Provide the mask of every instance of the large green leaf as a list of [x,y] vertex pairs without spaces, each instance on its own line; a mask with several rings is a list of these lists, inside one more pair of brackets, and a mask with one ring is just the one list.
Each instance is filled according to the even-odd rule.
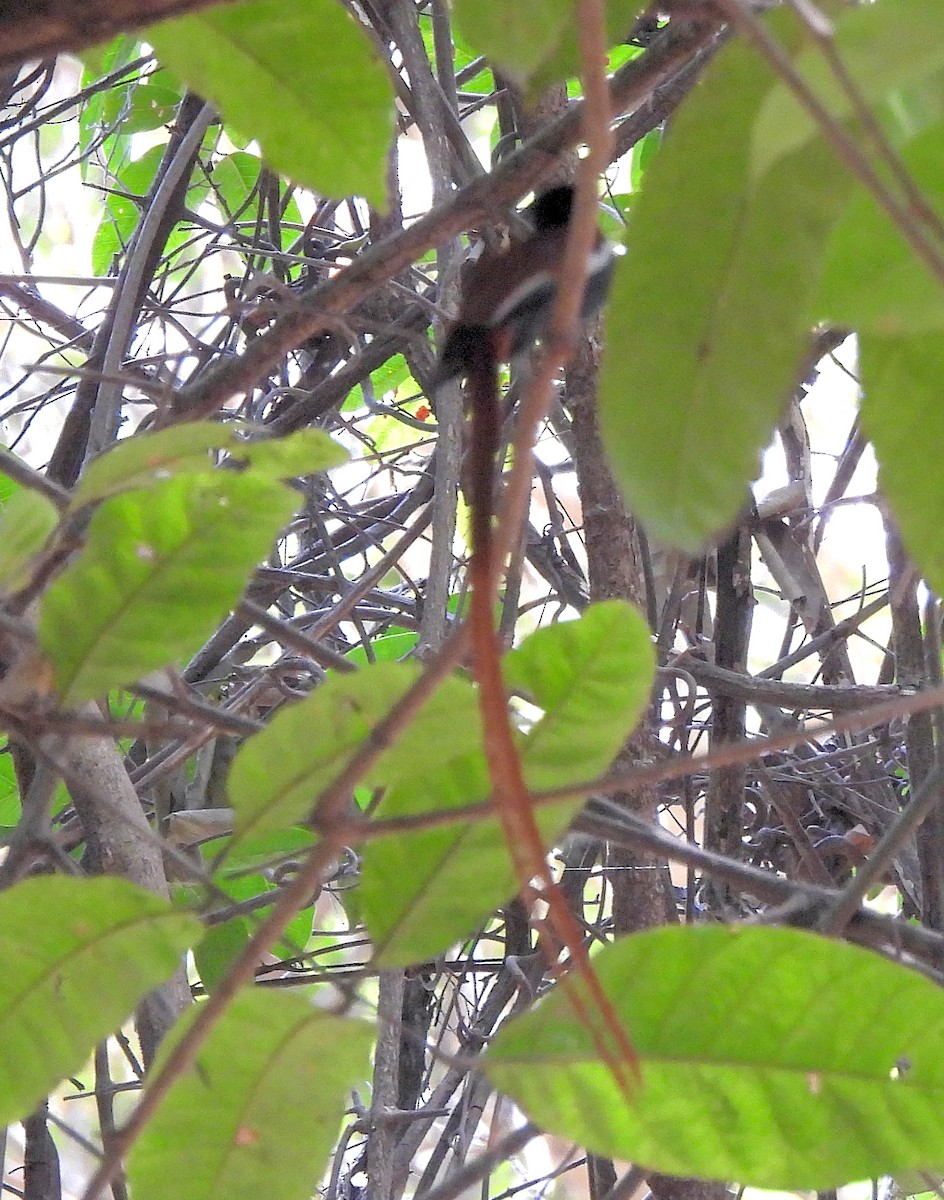
[[[859,186],[830,239],[823,277],[812,317],[875,332],[880,335],[915,334],[944,328],[944,287],[919,258],[869,192]],[[929,205],[944,219],[944,165],[941,154],[944,120],[925,130],[902,151],[902,160]]]
[[[275,1179],[280,1200],[304,1200],[315,1192],[350,1099],[350,1090],[370,1077],[369,1055],[375,1032],[371,1025],[318,1012],[303,998],[260,989],[242,991],[206,1040],[193,1066],[175,1083],[128,1158],[128,1174],[136,1200],[179,1200],[184,1179],[188,1200],[250,1200],[272,1194]],[[171,1052],[178,1035],[172,1032],[161,1055]]]
[[280,0],[246,0],[148,27],[145,34],[164,64],[219,108],[223,116],[245,135],[257,139],[269,163],[277,170],[319,192],[336,196],[359,193],[381,207],[385,204],[386,155],[394,128],[394,101],[391,85],[364,32],[336,0],[310,0],[303,4],[287,4]]
[[620,600],[610,600],[591,605],[579,620],[538,629],[503,660],[506,687],[534,697],[544,714],[524,740],[522,751],[529,786],[535,790],[549,789],[575,781],[590,779],[608,766],[646,707],[654,679],[655,655],[649,630],[638,611]]
[[[455,0],[453,7],[456,25],[465,37],[491,61],[501,66],[519,81],[530,84],[530,92],[536,95],[554,83],[563,81],[579,74],[580,60],[574,0],[530,0],[529,4],[514,0]],[[611,46],[623,43],[634,20],[645,8],[644,0],[606,0],[606,23],[608,42]]]
[[[544,714],[519,744],[526,781],[535,791],[593,778],[609,765],[646,705],[653,676],[653,652],[647,627],[635,611],[618,600],[590,607],[581,619],[540,630],[505,658],[506,679],[512,688],[521,688]],[[378,839],[367,844],[363,856],[362,891],[365,917],[383,965],[402,964],[435,956],[453,942],[467,935],[516,889],[516,880],[498,820],[491,819]],[[382,818],[448,810],[487,799],[490,787],[483,754],[456,745],[451,758],[424,769],[423,758],[388,791],[377,814]],[[538,824],[547,845],[560,834],[582,802],[568,801],[539,809]],[[418,722],[412,732],[420,743],[442,737],[442,725],[422,727]],[[468,719],[457,711],[454,723]]]
[[[881,0],[877,3],[851,6],[834,19],[833,44],[858,98],[873,109],[891,92],[939,72],[941,65],[941,46],[944,41],[944,6],[917,0]],[[777,161],[796,154],[820,135],[817,122],[784,82],[773,87],[761,109],[754,132],[752,157],[756,175],[762,175]],[[797,56],[793,66],[824,104],[832,117],[847,122],[853,115],[853,100],[819,45],[810,45]]]
[[643,1082],[630,1105],[559,987],[533,1011],[503,1027],[487,1053],[484,1069],[492,1082],[543,1127],[603,1155],[624,1158],[659,1171],[779,1189],[826,1189],[855,1180],[944,1162],[944,1128],[939,1117],[944,1099],[944,992],[922,976],[860,948],[787,928],[701,926],[692,928],[667,927],[622,939],[593,958],[597,975],[640,1055]]
[[122,440],[90,464],[76,488],[71,505],[72,510],[121,492],[145,487],[180,474],[207,473],[213,468],[208,451],[227,449],[235,462],[250,466],[256,475],[277,479],[309,474],[329,469],[346,461],[347,452],[326,433],[317,429],[303,429],[283,438],[247,440],[246,435],[254,432],[250,426],[209,421],[199,421],[175,425],[162,431],[144,433]]
[[860,370],[864,396],[862,411],[863,430],[874,445],[878,461],[880,487],[893,510],[905,542],[934,591],[944,591],[944,498],[939,465],[944,459],[944,406],[941,402],[941,381],[944,376],[944,340],[939,333],[885,339],[867,332],[859,338]]
[[309,475],[338,466],[347,461],[348,455],[342,446],[322,430],[310,428],[296,431],[282,438],[269,438],[237,443],[230,449],[234,459],[247,463],[255,474],[262,474],[278,479]]
[[531,0],[524,4],[511,0],[454,0],[454,18],[463,35],[492,61],[508,70],[520,80],[525,81],[552,53],[557,46],[567,23],[573,20],[574,13],[573,0]]
[[221,471],[210,475],[181,476],[149,489],[112,497],[99,507],[90,521],[86,547],[48,590],[41,603],[38,632],[41,648],[53,663],[60,697],[68,706],[83,702],[195,651],[241,595],[251,569],[260,561],[300,501],[285,485],[252,475]]
[[305,700],[278,712],[264,730],[247,740],[235,758],[228,779],[229,800],[236,813],[237,837],[256,837],[309,817],[320,792],[332,781],[357,748],[363,744],[376,722],[383,717],[418,676],[415,664],[379,663],[350,675],[332,675]]
[[695,98],[680,111],[658,155],[648,168],[645,187],[629,220],[630,251],[618,266],[608,315],[600,397],[601,426],[614,473],[631,506],[659,539],[693,552],[735,519],[797,373],[807,344],[810,297],[818,281],[824,239],[839,213],[849,184],[822,143],[815,142],[795,158],[783,161],[756,183],[751,180],[750,149],[758,106],[771,85],[767,69],[748,46],[735,43],[714,63]]
[[79,879],[54,876],[28,879],[0,895],[0,953],[8,967],[0,976],[0,1120],[4,1125],[29,1113],[60,1080],[82,1068],[97,1043],[110,1034],[129,1016],[140,999],[173,973],[187,948],[200,937],[201,926],[194,918],[173,911],[165,900],[117,878]]
[[205,473],[211,470],[212,464],[208,451],[231,447],[237,440],[238,431],[235,425],[209,421],[200,421],[173,426],[160,431],[140,433],[120,441],[89,464],[75,490],[71,506],[75,509],[123,491],[139,489],[182,473]]
[[[333,780],[355,751],[365,743],[377,722],[386,715],[420,675],[416,663],[376,662],[351,675],[332,675],[304,701],[281,710],[264,730],[247,741],[236,756],[228,780],[229,800],[235,811],[238,838],[253,838],[309,817],[320,792]],[[479,717],[471,686],[459,677],[445,680],[402,734],[371,769],[368,782],[379,786],[419,777],[479,743]]]
[[24,488],[15,491],[0,507],[0,590],[13,590],[26,581],[29,562],[39,551],[58,524],[59,514],[52,502],[37,492]]

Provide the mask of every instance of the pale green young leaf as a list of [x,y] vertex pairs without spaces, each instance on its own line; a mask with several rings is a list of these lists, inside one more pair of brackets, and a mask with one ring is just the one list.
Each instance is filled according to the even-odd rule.
[[619,940],[594,956],[595,972],[641,1058],[642,1081],[629,1105],[565,993],[558,987],[532,1011],[504,1025],[485,1056],[484,1070],[492,1083],[543,1128],[600,1154],[636,1162],[661,1172],[791,1191],[822,1189],[944,1161],[944,1130],[939,1119],[944,1096],[944,1061],[939,1051],[944,1029],[944,993],[928,979],[871,951],[790,928],[706,925],[661,928]]
[[0,974],[0,1122],[7,1124],[30,1113],[38,1102],[65,1077],[80,1070],[98,1043],[116,1030],[145,995],[173,973],[187,948],[200,937],[201,925],[195,918],[173,911],[164,899],[117,878],[76,879],[59,876],[29,878],[0,895],[0,953],[11,968]]
[[[519,743],[526,781],[535,791],[593,778],[607,768],[644,710],[652,684],[654,658],[649,634],[642,619],[624,603],[613,601],[590,607],[581,619],[538,631],[504,659],[508,687],[522,689],[543,714]],[[516,889],[516,879],[498,820],[492,818],[371,840],[364,849],[361,889],[365,916],[381,963],[402,964],[435,956],[451,943],[467,935]],[[446,811],[488,799],[490,787],[483,754],[455,742],[449,759],[413,754],[414,770],[406,770],[410,757],[404,754],[402,777],[390,788],[377,813],[380,818]],[[583,802],[575,800],[542,807],[535,812],[543,841],[550,846]],[[411,730],[419,746],[456,735],[441,721]],[[453,706],[453,725],[472,722],[458,706]]]
[[[373,1025],[316,1011],[304,998],[252,987],[239,994],[204,1042],[193,1066],[176,1080],[129,1156],[128,1175],[136,1200],[179,1200],[183,1178],[188,1200],[253,1200],[272,1193],[276,1177],[279,1200],[306,1200],[316,1191],[354,1088],[371,1077],[370,1052],[375,1035]],[[193,1018],[190,1013],[161,1047],[164,1059]]]
[[292,6],[280,0],[243,0],[151,26],[144,33],[165,65],[219,108],[224,120],[258,141],[269,164],[276,170],[324,195],[362,194],[377,206],[385,205],[386,156],[394,129],[394,97],[387,75],[362,29],[336,0],[313,0]]
[[300,501],[285,485],[253,475],[219,471],[213,474],[184,475],[147,489],[115,496],[103,502],[91,518],[85,547],[50,587],[41,601],[38,632],[41,649],[52,662],[62,703],[74,706],[194,652],[238,600],[252,569],[262,559]]
[[39,552],[58,523],[59,515],[54,504],[38,492],[25,488],[19,488],[0,507],[0,590],[9,591],[21,586],[26,580],[30,561]]

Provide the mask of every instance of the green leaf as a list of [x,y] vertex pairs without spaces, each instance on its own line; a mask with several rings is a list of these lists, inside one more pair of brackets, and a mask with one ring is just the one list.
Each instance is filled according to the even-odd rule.
[[[540,630],[504,659],[508,686],[522,688],[544,714],[519,743],[527,785],[536,791],[595,777],[609,765],[649,700],[654,660],[649,632],[641,618],[627,605],[615,600],[589,608],[581,619]],[[364,850],[361,890],[365,917],[376,946],[376,960],[387,966],[425,960],[467,935],[516,890],[516,880],[498,820],[492,819],[371,840]],[[392,784],[377,813],[382,818],[445,811],[487,799],[490,788],[484,757],[479,749],[479,722],[458,695],[449,705],[451,720],[431,710],[428,724],[419,719],[409,731],[417,750],[398,744],[400,777],[384,780]],[[546,845],[553,843],[583,802],[568,801],[540,808],[536,818]],[[451,739],[449,758],[424,756],[422,750],[446,739]]]
[[146,487],[183,473],[208,473],[213,465],[208,451],[231,447],[238,442],[238,429],[233,425],[210,421],[200,421],[176,425],[160,431],[140,433],[119,442],[90,463],[76,488],[70,508],[74,510],[88,504],[122,492]]
[[28,576],[27,569],[32,558],[39,552],[58,523],[59,515],[55,505],[40,493],[22,487],[9,497],[0,509],[0,590],[13,590],[25,583]]
[[[574,0],[531,0],[526,4],[510,0],[456,0],[453,6],[456,25],[465,38],[493,62],[500,65],[519,82],[529,84],[529,93],[535,97],[552,85],[577,75],[581,66]],[[641,0],[606,0],[606,20],[608,44],[613,45],[623,42],[635,19],[646,6]]]
[[557,47],[567,23],[574,19],[573,0],[531,0],[524,4],[511,0],[455,0],[453,8],[455,22],[465,37],[492,61],[504,68],[520,82],[526,81]]
[[[549,87],[564,80],[576,78],[580,72],[581,62],[576,20],[573,13],[563,27],[558,44],[529,80],[528,95],[535,101]],[[608,45],[613,48],[609,56],[608,71],[615,71],[627,58],[637,56],[643,52],[638,47],[629,47],[622,44],[634,22],[646,9],[645,0],[606,0],[606,28]]]
[[939,334],[925,334],[912,337],[884,338],[868,333],[861,335],[859,346],[861,380],[863,389],[862,422],[865,435],[873,442],[879,465],[879,485],[894,513],[904,541],[929,584],[935,591],[944,591],[944,498],[936,465],[944,454],[944,412],[940,391],[944,368],[944,342]]
[[236,959],[245,949],[250,935],[248,922],[244,918],[236,917],[209,928],[193,952],[194,962],[202,983],[208,992],[215,990]]
[[[916,334],[944,328],[944,287],[918,257],[890,219],[861,185],[856,191],[830,239],[821,285],[812,317],[876,332],[881,335]],[[903,150],[901,159],[929,205],[944,218],[944,173],[940,153],[944,128],[944,120],[927,129]]]
[[600,1154],[626,1159],[662,1172],[785,1190],[821,1189],[944,1161],[944,1130],[939,1119],[944,1096],[944,1061],[939,1051],[944,1030],[944,993],[924,977],[862,948],[788,928],[700,926],[662,928],[622,939],[594,956],[595,971],[641,1057],[642,1085],[629,1105],[559,987],[534,1010],[503,1027],[487,1053],[484,1068],[492,1083],[542,1127]]
[[[736,518],[797,373],[808,342],[809,300],[818,282],[824,242],[850,185],[819,141],[751,185],[749,177],[751,136],[758,105],[769,87],[768,71],[749,47],[735,43],[714,63],[693,99],[675,118],[672,131],[648,168],[645,187],[629,220],[629,253],[618,263],[606,327],[606,349],[600,388],[601,427],[613,471],[628,503],[657,538],[688,551],[696,551]],[[750,370],[751,363],[763,363],[763,371]]]
[[13,496],[21,490],[21,485],[7,475],[3,474],[3,457],[11,453],[4,448],[0,447],[0,505],[4,504]]
[[100,1041],[115,1031],[142,997],[171,975],[189,945],[200,936],[200,922],[172,910],[164,899],[116,878],[79,879],[51,876],[21,882],[0,896],[0,954],[11,967],[0,976],[0,1122],[5,1124],[25,1116],[62,1078],[79,1070]]
[[149,489],[109,498],[92,515],[85,548],[48,590],[41,604],[38,632],[40,646],[53,663],[62,703],[74,706],[195,651],[237,601],[249,575],[297,507],[299,498],[284,485],[250,475],[219,471],[212,475],[181,476]]
[[287,5],[280,0],[246,0],[149,27],[144,34],[166,66],[218,107],[225,120],[258,141],[271,167],[324,194],[340,197],[356,192],[380,207],[385,204],[386,153],[394,130],[394,98],[386,73],[363,32],[336,0],[312,0],[302,5]]
[[4,734],[0,739],[0,830],[8,830],[16,825],[21,815],[21,807],[18,782],[7,739]]
[[590,779],[607,768],[646,708],[655,676],[655,654],[649,629],[640,615],[625,602],[612,600],[590,605],[579,621],[565,622],[537,630],[518,649],[505,657],[504,674],[507,688],[534,696],[545,713],[524,741],[523,754],[528,784],[533,790],[547,790],[583,779]]
[[332,781],[356,749],[361,746],[378,720],[383,717],[418,676],[415,664],[379,663],[350,675],[331,675],[310,697],[277,713],[264,730],[247,740],[235,757],[228,780],[230,802],[236,812],[237,837],[256,837],[309,817],[319,793]]
[[[180,1200],[181,1180],[186,1179],[187,1200],[250,1200],[271,1193],[276,1170],[279,1200],[307,1200],[316,1187],[338,1134],[351,1088],[370,1077],[369,1055],[375,1032],[370,1025],[317,1012],[302,998],[259,989],[243,990],[207,1038],[193,1067],[176,1082],[128,1157],[128,1177],[135,1195],[142,1200]],[[177,1038],[173,1032],[161,1053],[166,1058]]]
[[129,134],[154,130],[173,122],[183,94],[180,84],[170,73],[158,69],[141,81],[131,92],[131,110],[122,125],[122,134]]
[[82,177],[87,180],[91,158],[89,151],[105,131],[117,126],[117,131],[106,135],[104,147],[110,170],[115,171],[126,165],[131,135],[123,135],[120,122],[122,114],[128,111],[132,95],[138,84],[137,73],[124,76],[123,80],[104,89],[94,90],[93,86],[98,80],[130,63],[140,56],[141,48],[139,40],[127,34],[122,34],[103,46],[85,48],[78,54],[84,65],[81,83],[82,89],[92,89],[92,93],[78,110]]
[[405,382],[411,378],[410,368],[405,358],[400,354],[394,354],[379,368],[371,373],[371,383],[376,394],[383,396],[390,392],[395,393]]
[[[129,143],[123,124],[116,138],[121,147],[118,159],[112,166],[113,173],[117,175],[117,186],[110,177],[107,185],[121,190],[107,194],[100,223],[93,239],[92,254],[93,271],[101,276],[112,272],[115,258],[127,249],[141,217],[146,200],[166,151],[166,145],[152,146],[136,160],[124,163],[123,156]],[[209,184],[202,173],[194,176],[187,190],[186,205],[192,211],[198,209],[209,190]],[[192,241],[191,234],[179,226],[175,226],[168,235],[165,245],[165,257],[171,259],[181,247]],[[217,135],[212,129],[204,138],[205,144]]]
[[[921,0],[896,0],[892,3],[884,2],[854,6],[840,13],[834,21],[833,45],[857,96],[869,108],[875,107],[893,90],[909,87],[926,76],[935,75],[941,68],[941,46],[944,41],[944,7]],[[763,174],[780,160],[796,154],[819,136],[819,126],[785,83],[777,83],[763,104],[754,131],[752,159],[756,176]],[[830,62],[817,45],[809,45],[795,58],[794,67],[836,120],[847,121],[853,116],[852,101]]]
[[125,250],[140,218],[142,203],[152,184],[164,153],[164,146],[152,146],[137,159],[121,167],[117,185],[120,191],[106,196],[99,225],[94,237],[91,254],[93,274],[105,276],[111,272],[114,258]]
[[255,473],[278,479],[306,476],[341,465],[348,460],[347,451],[326,433],[319,429],[310,428],[297,431],[282,438],[237,443],[231,450],[232,457],[242,461],[246,461]]
[[237,151],[220,158],[214,165],[211,174],[211,182],[221,201],[228,216],[232,218],[235,214],[243,211],[249,197],[257,187],[262,163],[258,157],[245,151]]
[[415,650],[418,640],[418,633],[413,630],[407,630],[392,626],[386,635],[377,637],[369,643],[373,659],[368,659],[365,647],[361,644],[354,647],[344,655],[349,661],[357,665],[366,665],[371,661],[402,661]]
[[366,782],[376,786],[411,786],[426,774],[478,750],[482,741],[481,722],[476,692],[469,680],[461,676],[453,676],[443,680],[434,693],[423,705],[416,716],[374,765],[366,777]]
[[100,78],[116,70],[122,65],[130,62],[140,55],[141,48],[139,40],[127,34],[120,34],[110,42],[83,48],[76,56],[83,62],[82,87],[86,88]]

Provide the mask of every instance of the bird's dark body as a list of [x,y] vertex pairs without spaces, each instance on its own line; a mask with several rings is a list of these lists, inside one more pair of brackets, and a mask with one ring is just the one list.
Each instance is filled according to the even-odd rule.
[[[459,313],[443,344],[437,375],[437,385],[467,375],[483,338],[488,344],[495,362],[511,361],[544,335],[557,290],[573,200],[573,188],[564,184],[540,195],[528,211],[534,231],[525,239],[500,251],[486,252],[470,266],[463,282],[463,294]],[[614,249],[601,236],[589,260],[581,314],[588,317],[601,306],[608,290],[613,271]]]

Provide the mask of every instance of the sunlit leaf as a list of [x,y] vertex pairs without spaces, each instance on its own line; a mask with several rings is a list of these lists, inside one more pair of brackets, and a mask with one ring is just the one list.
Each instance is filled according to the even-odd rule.
[[131,1014],[136,1004],[174,971],[187,947],[200,937],[201,926],[194,918],[173,911],[162,898],[115,878],[79,879],[50,875],[21,882],[0,895],[0,952],[11,967],[0,976],[0,1120],[5,1124],[24,1116],[64,1077],[79,1070],[101,1040],[110,1034]]
[[[622,602],[613,601],[590,607],[580,620],[539,630],[504,659],[508,686],[521,689],[544,713],[519,743],[526,781],[536,790],[593,778],[609,765],[649,700],[654,658],[648,630],[639,615]],[[516,880],[498,820],[489,819],[379,838],[368,843],[363,852],[362,901],[379,961],[391,965],[425,960],[468,934],[516,889]],[[445,811],[487,799],[490,789],[484,756],[457,738],[458,726],[467,726],[478,744],[478,722],[457,696],[451,720],[418,721],[409,731],[420,753],[401,752],[402,777],[394,781],[377,812],[380,819]],[[539,808],[536,814],[545,844],[551,844],[583,803],[577,799]],[[452,754],[448,760],[421,753],[424,738],[427,745],[453,738]]]
[[622,939],[594,956],[595,971],[641,1058],[642,1083],[630,1105],[559,987],[529,1013],[506,1024],[486,1053],[485,1070],[492,1083],[545,1129],[603,1155],[626,1159],[662,1172],[785,1190],[821,1189],[944,1161],[944,1132],[939,1117],[944,1095],[944,1061],[939,1051],[944,1030],[944,992],[920,974],[856,946],[788,928],[707,925],[662,928]]
[[261,560],[300,501],[285,485],[252,475],[220,471],[212,475],[179,476],[149,489],[116,496],[104,501],[91,518],[85,548],[48,590],[41,603],[38,634],[41,648],[53,663],[60,697],[71,706],[133,681],[196,650],[240,596],[250,571]]
[[277,170],[322,193],[338,196],[359,193],[381,207],[385,202],[386,155],[394,125],[394,105],[391,85],[364,32],[336,0],[310,0],[306,4],[288,5],[279,0],[245,0],[150,26],[145,34],[164,64],[219,108],[225,120],[258,141],[268,162]]
[[[185,1179],[188,1200],[252,1200],[271,1193],[276,1178],[279,1200],[306,1200],[316,1189],[355,1086],[370,1078],[369,1052],[375,1035],[372,1025],[317,1012],[304,998],[251,988],[238,995],[200,1049],[195,1065],[177,1080],[128,1158],[128,1175],[135,1196],[143,1200],[179,1200],[181,1180]],[[169,1053],[177,1037],[173,1032],[161,1053]]]
[[29,562],[40,550],[58,523],[59,514],[52,502],[37,492],[21,487],[0,506],[0,590],[11,590],[25,583]]

